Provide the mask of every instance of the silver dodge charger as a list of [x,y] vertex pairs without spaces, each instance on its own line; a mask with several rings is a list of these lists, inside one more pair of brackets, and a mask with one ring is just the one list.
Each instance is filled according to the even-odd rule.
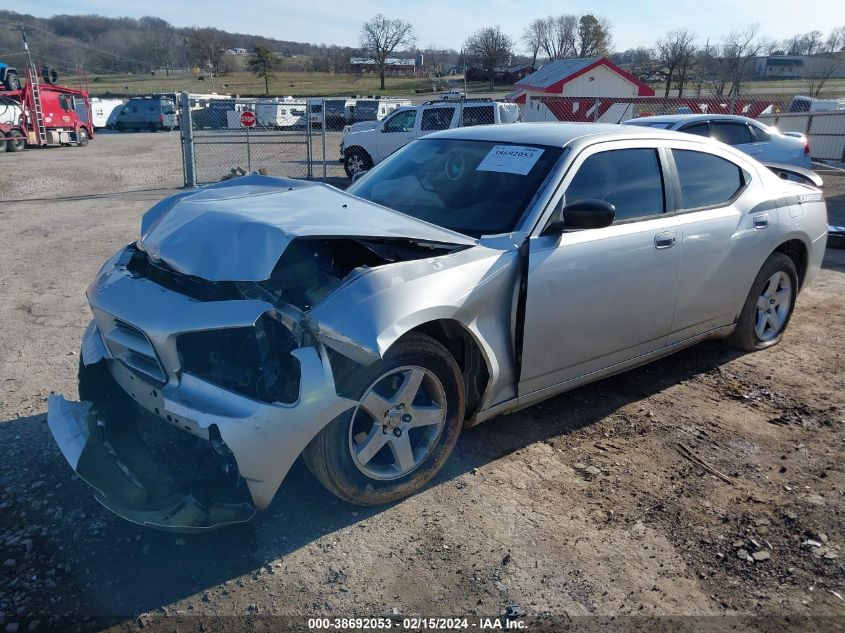
[[300,455],[317,480],[341,499],[362,505],[384,504],[412,494],[432,479],[451,454],[462,429],[655,359],[708,338],[723,337],[744,351],[762,350],[780,342],[799,293],[819,270],[826,241],[826,208],[819,188],[783,179],[759,162],[717,141],[674,132],[615,124],[525,124],[463,128],[432,134],[402,149],[342,190],[323,184],[252,175],[174,195],[153,206],[143,217],[140,238],[108,259],[86,293],[94,316],[82,340],[78,402],[51,395],[47,422],[72,469],[95,488],[98,501],[127,520],[162,529],[203,530],[244,521],[269,505],[293,463]]

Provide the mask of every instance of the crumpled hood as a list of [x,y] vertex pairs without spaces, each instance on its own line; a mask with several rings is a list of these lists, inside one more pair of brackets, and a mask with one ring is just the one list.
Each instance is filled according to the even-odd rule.
[[253,174],[166,198],[144,214],[138,246],[154,259],[162,261],[178,272],[214,281],[262,281],[268,279],[280,257],[290,242],[297,237],[344,237],[403,238],[450,244],[476,244],[473,239],[355,197],[328,185]]

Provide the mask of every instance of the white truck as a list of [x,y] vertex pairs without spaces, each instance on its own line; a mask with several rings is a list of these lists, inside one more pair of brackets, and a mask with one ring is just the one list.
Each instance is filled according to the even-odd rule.
[[370,121],[353,124],[344,128],[340,149],[340,159],[347,175],[351,177],[374,166],[400,148],[414,140],[435,131],[464,126],[514,123],[519,120],[520,113],[517,104],[497,102],[489,100],[472,100],[457,104],[440,101],[429,101],[419,106],[399,108],[382,121]]

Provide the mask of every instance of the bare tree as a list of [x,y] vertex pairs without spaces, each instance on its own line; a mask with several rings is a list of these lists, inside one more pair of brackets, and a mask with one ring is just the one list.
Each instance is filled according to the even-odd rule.
[[454,58],[455,52],[451,50],[438,47],[434,45],[430,45],[424,52],[424,58],[429,71],[429,76],[436,82],[438,89],[442,84],[442,77],[446,71],[446,65],[448,60]]
[[521,38],[532,58],[531,66],[536,68],[536,63],[537,57],[541,48],[545,30],[545,20],[537,18],[531,21],[523,30]]
[[362,26],[360,34],[360,46],[373,60],[379,68],[380,74],[380,89],[385,90],[385,74],[386,60],[397,48],[412,46],[416,40],[412,24],[400,19],[390,19],[381,14],[377,14]]
[[667,33],[665,37],[657,42],[656,49],[661,74],[666,78],[664,97],[668,98],[673,80],[677,80],[679,91],[679,96],[683,96],[683,89],[687,76],[689,68],[694,59],[695,49],[694,43],[695,33],[685,29],[677,29]]
[[703,60],[707,67],[707,73],[710,77],[711,89],[714,96],[721,98],[729,98],[734,99],[740,96],[742,84],[748,75],[751,60],[759,54],[768,44],[758,36],[760,26],[756,24],[741,32],[733,32],[726,36],[721,45],[709,48],[703,56]]
[[571,14],[551,16],[544,19],[537,19],[532,22],[539,46],[549,60],[569,58],[574,57],[576,52],[576,42],[578,23],[578,17]]
[[470,58],[478,61],[484,70],[489,72],[490,84],[490,90],[494,89],[495,70],[497,66],[511,57],[514,44],[510,37],[503,33],[499,26],[483,28],[470,35],[464,45],[465,54]]
[[830,54],[837,52],[845,47],[845,25],[831,30],[823,46],[823,52]]
[[201,67],[210,67],[215,74],[219,73],[222,61],[223,61],[229,38],[227,33],[213,28],[204,28],[200,29],[191,29],[189,38],[191,53],[194,62]]
[[837,75],[844,65],[843,60],[830,56],[816,57],[810,60],[810,68],[806,79],[809,95],[814,98],[818,97],[828,80]]
[[588,57],[605,57],[610,55],[612,44],[611,26],[608,20],[604,18],[596,18],[592,13],[581,16],[578,23],[577,36],[577,56],[581,58]]

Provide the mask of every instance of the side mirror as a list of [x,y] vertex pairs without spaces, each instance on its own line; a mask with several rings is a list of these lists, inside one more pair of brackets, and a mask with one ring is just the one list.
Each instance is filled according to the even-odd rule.
[[354,183],[367,173],[368,170],[364,170],[357,172],[353,175],[352,179],[352,183]]
[[606,227],[613,223],[615,216],[615,206],[603,200],[593,199],[585,199],[573,202],[561,208],[556,209],[543,234],[554,234],[573,229],[589,229]]

